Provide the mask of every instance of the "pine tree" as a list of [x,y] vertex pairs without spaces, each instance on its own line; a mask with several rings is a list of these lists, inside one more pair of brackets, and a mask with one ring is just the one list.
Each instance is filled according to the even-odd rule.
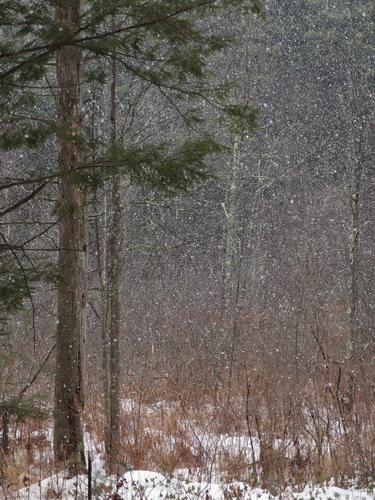
[[[59,179],[59,197],[57,203],[60,237],[58,267],[58,321],[56,343],[55,429],[54,440],[56,462],[67,464],[74,474],[84,467],[82,416],[84,405],[84,350],[86,323],[86,254],[87,244],[85,210],[85,193],[113,175],[126,174],[132,182],[171,192],[184,190],[207,177],[206,157],[221,151],[220,146],[208,135],[191,137],[181,142],[173,140],[129,146],[116,142],[107,147],[103,143],[93,163],[90,151],[90,142],[84,132],[85,112],[82,102],[85,88],[91,80],[106,81],[106,60],[116,61],[119,68],[171,96],[178,102],[186,101],[188,110],[184,115],[185,122],[195,124],[204,119],[204,102],[208,102],[224,111],[226,106],[217,103],[225,94],[225,88],[210,84],[208,63],[212,55],[226,47],[233,40],[214,26],[224,9],[237,9],[260,12],[258,1],[230,0],[89,0],[83,6],[79,0],[21,1],[9,0],[3,2],[0,17],[2,40],[0,47],[0,110],[3,120],[0,136],[0,147],[4,150],[42,147],[53,137],[57,137],[57,166],[47,170],[31,169],[18,179],[4,178],[0,188],[8,189],[20,185],[31,185],[36,191],[55,179]],[[38,94],[41,89],[50,89],[56,96],[56,109],[51,96],[46,107],[45,97]],[[15,294],[13,308],[22,303],[19,295]],[[118,22],[111,24],[113,17]]]

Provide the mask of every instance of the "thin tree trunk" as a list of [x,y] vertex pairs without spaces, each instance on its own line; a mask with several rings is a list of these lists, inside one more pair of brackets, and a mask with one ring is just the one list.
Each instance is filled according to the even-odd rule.
[[2,417],[2,448],[4,455],[8,455],[9,451],[9,414],[7,411],[3,411],[1,415]]
[[[354,397],[356,372],[358,368],[358,362],[361,356],[361,346],[358,310],[359,300],[359,262],[361,186],[363,169],[363,159],[361,155],[364,146],[367,151],[367,122],[364,118],[362,106],[357,97],[361,92],[362,79],[356,80],[346,60],[342,60],[337,63],[337,73],[340,78],[340,90],[339,97],[343,116],[347,130],[347,155],[346,159],[348,175],[349,204],[350,216],[349,251],[350,271],[349,308],[348,306],[350,332],[347,347],[347,356],[349,364],[348,400],[346,404],[347,410],[352,411]],[[348,46],[348,55],[351,60],[354,56],[357,44],[355,22],[355,14],[353,10],[353,1],[349,5],[351,32],[350,42]],[[360,126],[355,129],[356,116],[362,116]]]
[[[104,217],[102,239],[100,234],[98,216],[95,220],[95,227],[96,249],[98,274],[100,286],[101,308],[101,314],[100,318],[101,324],[101,329],[102,381],[103,404],[104,424],[104,439],[106,450],[110,439],[109,434],[110,418],[109,377],[110,373],[109,360],[109,311],[108,288],[108,266],[107,257],[108,253],[107,248],[108,247],[107,234],[108,227],[107,220],[107,193],[104,191]],[[97,201],[95,195],[94,205],[96,215],[98,212]]]
[[[341,97],[341,104],[343,113],[347,128],[348,139],[347,152],[348,183],[350,218],[349,247],[350,275],[349,306],[348,310],[349,314],[349,323],[350,333],[347,350],[347,354],[349,363],[349,387],[347,409],[351,409],[353,404],[356,366],[360,348],[358,322],[358,254],[360,235],[360,193],[361,187],[362,167],[358,149],[358,139],[353,128],[353,116],[349,104]],[[348,70],[348,89],[352,101],[354,101],[354,86],[350,72]]]
[[233,145],[233,155],[230,175],[228,182],[226,201],[224,208],[226,218],[226,222],[224,234],[224,247],[223,270],[223,290],[222,317],[226,320],[230,314],[233,298],[234,287],[233,278],[233,271],[234,263],[238,250],[238,226],[236,218],[236,200],[238,179],[240,167],[240,158],[241,134],[236,133]]
[[[99,221],[99,209],[97,197],[97,193],[94,194],[95,226],[96,253],[97,261],[97,268],[100,287],[101,311],[100,321],[101,323],[101,337],[102,385],[104,425],[104,436],[105,449],[107,449],[107,443],[109,443],[109,431],[110,419],[109,414],[110,410],[109,389],[109,350],[108,327],[109,310],[108,289],[108,237],[107,239],[108,227],[107,198],[107,192],[104,188],[103,195],[103,208],[104,213],[102,225],[102,233],[100,232]],[[96,140],[95,129],[95,110],[93,109],[91,120],[91,140],[94,145]],[[92,92],[94,104],[96,99],[95,85]],[[94,165],[96,160],[95,153],[92,158]]]
[[110,393],[110,415],[108,457],[108,467],[111,472],[118,472],[118,467],[120,436],[120,330],[119,276],[119,255],[120,247],[119,236],[121,215],[120,210],[120,181],[118,177],[113,178],[112,193],[112,207],[113,213],[111,233],[109,244],[110,256],[110,318],[109,337],[110,351],[109,355],[110,375],[109,385]]
[[[120,324],[119,279],[120,236],[121,226],[120,177],[116,174],[112,180],[111,202],[112,216],[112,224],[109,242],[109,279],[110,277],[109,288],[110,292],[109,297],[110,323],[109,321],[109,342],[110,346],[109,361],[110,368],[109,387],[109,393],[110,407],[109,416],[110,420],[109,425],[109,441],[106,445],[107,463],[107,468],[110,473],[120,473],[119,466],[120,422],[120,334],[119,330]],[[113,58],[112,64],[111,99],[111,143],[115,145],[117,130],[116,88],[117,82],[117,71],[116,62]]]
[[[81,57],[79,47],[67,46],[58,51],[56,64],[58,97],[58,115],[62,130],[58,135],[58,161],[60,173],[59,200],[59,209],[62,215],[59,227],[60,234],[58,264],[59,273],[58,296],[58,321],[56,339],[55,413],[54,418],[54,449],[56,465],[65,464],[73,475],[84,468],[85,462],[82,421],[84,402],[84,347],[86,328],[86,224],[83,192],[73,181],[69,173],[81,158],[77,139],[80,135],[81,123],[80,106],[81,102],[80,77]],[[80,0],[72,0],[68,2],[59,1],[56,8],[56,19],[58,23],[67,23],[78,30],[80,23]]]

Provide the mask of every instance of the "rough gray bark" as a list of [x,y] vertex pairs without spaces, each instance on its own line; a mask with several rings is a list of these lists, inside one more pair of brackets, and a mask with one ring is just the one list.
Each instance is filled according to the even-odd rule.
[[[58,135],[58,161],[60,173],[59,200],[58,207],[61,214],[58,265],[59,273],[58,296],[58,321],[56,337],[55,411],[54,416],[54,449],[56,465],[64,464],[72,473],[76,473],[84,468],[85,461],[82,422],[84,403],[84,346],[86,330],[86,243],[85,201],[83,191],[74,183],[70,173],[80,159],[79,147],[76,138],[80,137],[81,119],[80,105],[81,97],[80,81],[81,65],[81,57],[79,48],[68,45],[57,52],[56,70],[57,74],[57,98],[58,116],[63,129]],[[69,2],[58,2],[56,9],[56,21],[72,25],[78,29],[80,25],[80,0],[73,0]]]
[[[119,272],[121,217],[120,188],[120,177],[115,175],[112,180],[111,200],[112,220],[111,232],[109,240],[109,309],[110,313],[109,330],[109,401],[110,405],[109,418],[109,431],[106,444],[107,466],[108,472],[113,473],[119,473],[120,417],[120,331]],[[111,98],[111,143],[115,144],[116,140],[117,126],[116,92],[117,78],[117,71],[116,62],[113,58],[112,63]]]

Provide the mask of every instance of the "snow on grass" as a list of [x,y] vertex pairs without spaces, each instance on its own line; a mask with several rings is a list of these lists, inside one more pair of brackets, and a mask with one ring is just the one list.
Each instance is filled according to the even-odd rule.
[[[106,478],[98,472],[94,474],[93,483],[93,498],[97,499],[150,500],[172,499],[189,500],[199,499],[206,500],[269,500],[279,498],[287,500],[373,500],[375,496],[375,490],[369,491],[359,490],[352,488],[346,489],[330,486],[325,488],[308,486],[301,492],[287,490],[281,495],[274,497],[268,492],[256,488],[252,488],[244,483],[220,484],[213,484],[169,478],[159,473],[148,471],[135,471],[129,472],[117,478]],[[18,491],[7,497],[13,499],[38,499],[57,498],[66,500],[77,499],[86,499],[88,494],[87,487],[87,477],[83,475],[72,479],[64,478],[63,474],[58,474],[31,486]]]
[[[260,448],[258,438],[251,439],[246,435],[235,435],[216,433],[209,428],[205,429],[191,422],[182,435],[176,431],[176,435],[165,433],[164,429],[155,424],[155,420],[145,421],[151,427],[143,427],[142,432],[148,432],[157,439],[155,444],[158,456],[163,452],[173,451],[174,445],[182,440],[194,455],[202,450],[208,462],[206,466],[175,468],[172,477],[155,472],[140,470],[129,472],[119,477],[106,477],[103,458],[104,444],[95,440],[94,435],[84,433],[85,449],[90,451],[92,459],[92,490],[94,499],[155,500],[167,499],[196,500],[271,500],[277,498],[287,500],[366,500],[375,499],[375,490],[368,491],[351,488],[344,489],[332,486],[323,487],[309,486],[300,491],[289,488],[276,497],[258,488],[253,488],[243,482],[226,483],[232,479],[224,475],[220,467],[220,457],[229,453],[243,456],[246,464],[251,464],[253,460],[259,460]],[[67,478],[61,473],[47,478],[17,491],[4,491],[4,498],[9,499],[86,499],[88,495],[87,475],[82,475],[72,479]],[[143,416],[152,417],[162,408],[165,414],[171,411],[165,402],[159,402],[153,406],[137,405],[131,400],[123,400],[123,407],[128,411],[136,409],[141,412]],[[286,455],[293,454],[292,443],[276,440],[274,446]],[[45,430],[47,442],[52,441],[52,428]],[[159,469],[150,463],[147,467]],[[40,436],[41,430],[37,430],[36,437]],[[0,489],[0,499],[3,493]]]

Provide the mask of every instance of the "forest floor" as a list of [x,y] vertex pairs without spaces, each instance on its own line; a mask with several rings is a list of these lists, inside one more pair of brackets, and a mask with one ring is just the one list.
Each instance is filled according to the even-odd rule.
[[[369,491],[348,488],[344,489],[332,486],[321,487],[311,485],[306,487],[301,491],[295,491],[291,488],[287,488],[284,492],[276,496],[264,490],[250,487],[244,483],[218,484],[211,484],[168,477],[161,474],[149,471],[132,471],[116,478],[105,478],[100,471],[95,470],[92,486],[92,497],[96,499],[133,500],[153,500],[170,499],[191,500],[195,499],[210,500],[269,500],[273,499],[320,500],[369,500],[375,498],[375,490]],[[8,496],[9,499],[88,499],[87,476],[81,476],[71,479],[66,479],[61,475],[55,475],[29,487],[23,489]]]
[[[261,458],[259,439],[243,426],[235,428],[226,420],[217,422],[217,410],[209,405],[202,413],[202,405],[197,413],[178,402],[162,401],[147,404],[128,399],[122,403],[123,420],[121,442],[125,468],[132,469],[119,477],[109,477],[105,475],[102,426],[92,411],[93,418],[87,422],[85,437],[85,447],[92,458],[92,499],[132,500],[180,499],[185,500],[267,500],[273,499],[328,500],[366,500],[375,499],[375,488],[361,489],[349,480],[339,482],[341,487],[334,486],[334,480],[315,481],[314,470],[307,460],[301,462],[304,475],[299,483],[290,474],[291,467],[295,467],[295,444],[289,439],[274,439],[273,445],[276,461],[270,463],[270,476],[276,488],[260,489],[252,474]],[[12,431],[16,460],[9,462],[8,479],[0,490],[0,499],[88,499],[88,478],[86,474],[68,480],[63,473],[53,475],[52,422],[40,421]],[[299,440],[298,451],[302,458],[310,451],[311,442]]]

